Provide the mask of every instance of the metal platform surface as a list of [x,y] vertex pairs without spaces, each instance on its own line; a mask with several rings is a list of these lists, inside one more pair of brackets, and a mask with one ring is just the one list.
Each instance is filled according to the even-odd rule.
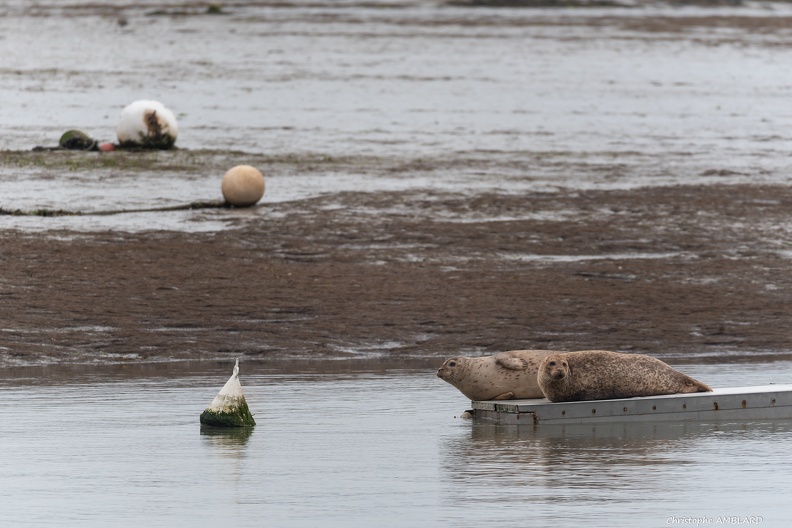
[[545,399],[490,401],[473,401],[473,420],[503,424],[580,424],[614,422],[685,421],[715,421],[792,419],[792,384],[772,385],[715,389],[711,392],[666,395],[621,399],[552,403]]

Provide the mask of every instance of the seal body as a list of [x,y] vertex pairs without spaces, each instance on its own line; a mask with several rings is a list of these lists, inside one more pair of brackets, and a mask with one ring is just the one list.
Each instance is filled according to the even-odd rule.
[[455,387],[472,401],[531,398],[542,398],[543,394],[537,382],[537,374],[540,363],[545,356],[558,353],[557,351],[537,350],[515,350],[482,357],[453,357],[446,360],[437,372],[437,376]]
[[711,392],[710,387],[674,369],[660,360],[644,355],[592,350],[549,355],[543,359],[538,372],[537,381],[546,398],[552,402],[561,402],[612,399],[682,393]]

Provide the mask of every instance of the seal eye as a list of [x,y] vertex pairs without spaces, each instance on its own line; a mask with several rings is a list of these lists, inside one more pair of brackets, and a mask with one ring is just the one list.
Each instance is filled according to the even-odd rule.
[[452,362],[449,362],[448,366],[451,367],[452,367],[456,366],[456,362],[454,361],[450,361]]
[[551,366],[556,366],[556,362],[554,361],[550,361],[548,364]]

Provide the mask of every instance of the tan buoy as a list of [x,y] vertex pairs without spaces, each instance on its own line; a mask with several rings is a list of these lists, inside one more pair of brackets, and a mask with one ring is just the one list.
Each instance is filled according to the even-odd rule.
[[265,182],[262,173],[254,167],[247,165],[239,165],[230,169],[224,176],[221,184],[221,188],[223,196],[228,203],[237,207],[246,207],[254,205],[262,198],[265,188]]

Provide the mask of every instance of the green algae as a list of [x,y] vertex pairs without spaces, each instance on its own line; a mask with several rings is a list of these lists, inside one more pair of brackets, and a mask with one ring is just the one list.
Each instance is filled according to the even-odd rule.
[[93,150],[97,148],[98,142],[82,131],[78,130],[69,130],[62,135],[59,141],[59,147],[70,150]]
[[252,427],[256,425],[255,421],[244,398],[241,398],[236,412],[225,412],[207,409],[200,415],[200,424],[215,427]]
[[157,131],[151,135],[139,134],[139,139],[136,141],[121,141],[118,145],[120,149],[129,150],[169,150],[174,148],[176,139],[169,134]]

